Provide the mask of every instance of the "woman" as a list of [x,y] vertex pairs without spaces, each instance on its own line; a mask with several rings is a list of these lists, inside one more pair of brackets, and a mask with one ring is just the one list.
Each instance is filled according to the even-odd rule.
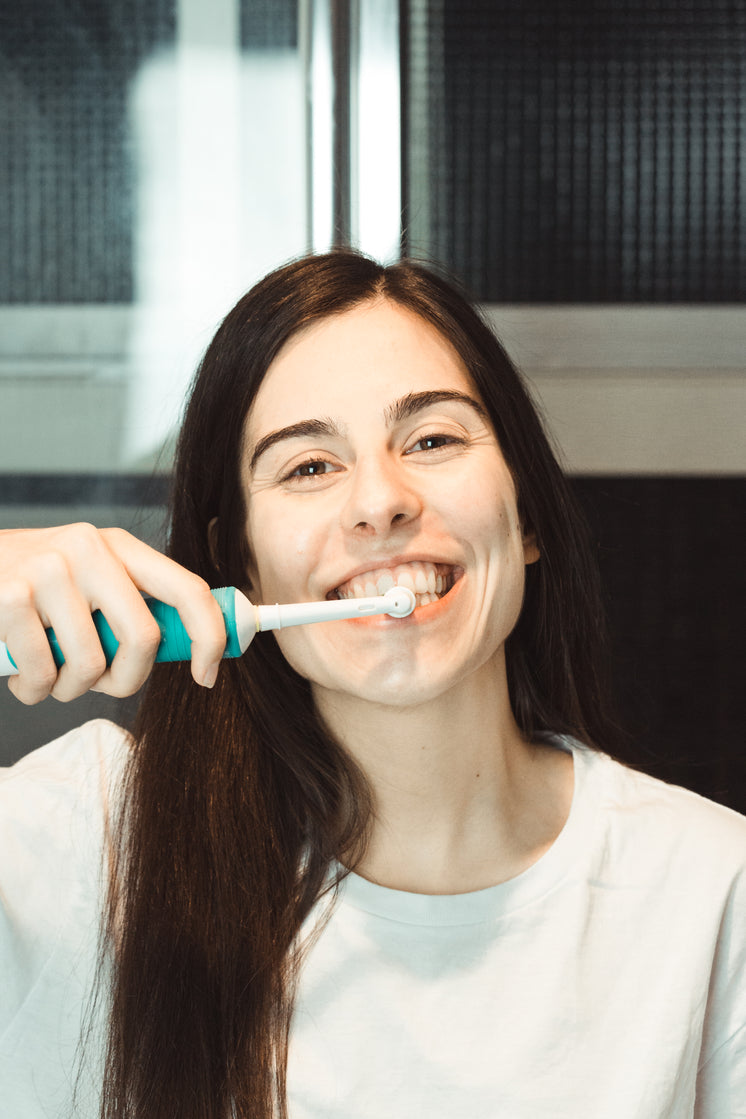
[[[170,559],[123,534],[81,527],[0,536],[0,574],[4,575],[0,629],[22,671],[11,685],[21,700],[68,699],[90,687],[125,695],[148,679],[132,741],[110,724],[91,724],[17,765],[2,785],[2,891],[8,928],[0,950],[10,992],[0,1027],[12,1117],[70,1111],[77,1036],[84,1041],[76,1088],[81,1114],[102,1115],[133,1118],[489,1116],[713,1119],[744,1114],[746,1095],[746,822],[734,813],[626,769],[608,757],[616,732],[606,712],[595,574],[571,496],[524,388],[500,346],[464,299],[436,276],[408,263],[383,268],[353,253],[337,252],[292,264],[267,277],[228,314],[204,358],[186,413],[175,474]],[[238,584],[258,603],[375,594],[393,581],[410,584],[419,596],[414,615],[319,624],[259,638],[239,661],[218,664],[225,634],[207,586]],[[151,666],[157,639],[140,590],[176,605],[193,637],[192,666]],[[106,671],[89,616],[98,606],[122,641],[112,668]],[[68,658],[57,674],[42,633],[53,623]],[[103,951],[96,961],[95,932],[102,880],[108,885]]]

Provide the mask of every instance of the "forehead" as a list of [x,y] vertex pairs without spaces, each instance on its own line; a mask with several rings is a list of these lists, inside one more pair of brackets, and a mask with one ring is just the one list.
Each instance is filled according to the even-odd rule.
[[289,340],[269,368],[250,411],[247,426],[249,435],[260,435],[262,429],[286,424],[321,414],[335,416],[348,409],[371,409],[380,414],[388,403],[409,393],[439,389],[475,393],[464,363],[450,343],[434,327],[409,310],[381,298],[315,323]]

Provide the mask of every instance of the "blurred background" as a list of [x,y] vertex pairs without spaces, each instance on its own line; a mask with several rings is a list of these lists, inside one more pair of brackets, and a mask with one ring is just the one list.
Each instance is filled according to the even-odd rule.
[[[746,483],[746,0],[598,0],[582,6],[547,0],[190,0],[0,0],[0,528],[79,521],[122,525],[154,544],[163,542],[173,437],[191,375],[217,323],[238,296],[267,270],[308,250],[350,243],[385,261],[404,253],[440,262],[472,291],[531,383],[591,524],[606,588],[621,720],[629,735],[630,760],[746,812],[746,719],[744,715],[744,499]],[[0,688],[0,763],[6,763],[90,716],[128,720],[134,705],[94,696],[27,709]]]

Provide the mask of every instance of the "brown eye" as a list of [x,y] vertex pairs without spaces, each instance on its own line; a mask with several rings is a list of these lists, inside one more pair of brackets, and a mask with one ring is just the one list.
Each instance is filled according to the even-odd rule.
[[313,458],[300,463],[287,472],[280,480],[284,483],[295,483],[300,484],[318,479],[337,472],[342,468],[337,464],[326,459],[318,458]]
[[407,453],[411,453],[432,451],[436,451],[451,445],[463,445],[465,440],[452,435],[440,434],[434,434],[423,436],[413,445]]
[[323,460],[315,460],[302,464],[293,471],[293,476],[310,477],[314,477],[328,472],[331,465]]

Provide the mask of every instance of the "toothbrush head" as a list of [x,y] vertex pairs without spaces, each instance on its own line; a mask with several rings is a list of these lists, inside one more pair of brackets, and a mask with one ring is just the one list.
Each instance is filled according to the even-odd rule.
[[400,618],[406,617],[412,613],[415,608],[416,602],[415,594],[409,588],[398,586],[390,588],[383,597],[387,604],[387,608],[386,613],[393,617]]

